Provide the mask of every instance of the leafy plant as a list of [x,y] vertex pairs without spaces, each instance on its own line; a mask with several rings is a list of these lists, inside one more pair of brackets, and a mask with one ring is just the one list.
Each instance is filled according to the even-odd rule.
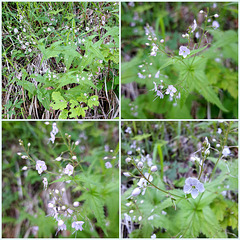
[[[59,3],[55,4],[49,3],[4,3],[3,8],[3,37],[5,43],[3,47],[3,60],[4,70],[3,74],[4,84],[4,91],[14,86],[15,94],[10,94],[4,98],[5,105],[12,99],[20,98],[23,102],[21,112],[10,112],[6,107],[4,111],[5,118],[59,118],[63,119],[72,118],[85,118],[87,113],[88,118],[107,118],[117,117],[118,111],[118,104],[116,104],[118,96],[118,79],[119,48],[118,5],[114,3]],[[25,15],[24,11],[30,13]],[[10,78],[5,77],[10,74]],[[97,116],[102,113],[102,117]],[[101,99],[105,99],[105,94],[107,101]]]

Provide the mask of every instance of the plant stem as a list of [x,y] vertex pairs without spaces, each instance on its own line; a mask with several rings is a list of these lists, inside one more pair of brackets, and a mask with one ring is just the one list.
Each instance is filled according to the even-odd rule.
[[170,196],[174,196],[180,198],[184,198],[180,196],[179,196],[175,194],[170,193],[169,191],[164,191],[166,190],[161,189],[154,184],[150,181],[149,180],[149,179],[145,177],[141,170],[139,169],[135,163],[132,164],[137,168],[137,169],[143,178],[151,185],[155,188],[161,191],[162,192],[163,192]]
[[229,122],[229,124],[225,135],[223,144],[222,149],[222,150],[219,155],[218,159],[214,167],[210,176],[209,181],[211,181],[216,171],[217,166],[220,160],[221,158],[222,160],[222,154],[224,147],[226,144],[228,138],[228,134],[229,134],[232,123],[233,122]]

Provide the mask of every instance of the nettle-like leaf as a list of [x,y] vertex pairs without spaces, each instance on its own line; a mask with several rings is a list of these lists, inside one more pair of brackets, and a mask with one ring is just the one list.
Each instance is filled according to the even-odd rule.
[[70,112],[66,109],[65,109],[63,110],[62,110],[59,116],[59,119],[67,119],[68,117],[68,113]]
[[98,96],[96,95],[92,95],[94,96],[91,96],[87,103],[87,105],[91,108],[94,106],[99,106]]
[[54,102],[55,103],[51,103],[50,105],[54,110],[58,110],[58,109],[62,110],[67,107],[68,102],[63,98],[60,92],[53,92],[52,94],[52,98]]
[[102,199],[97,195],[88,194],[88,203],[94,214],[97,220],[97,222],[102,229],[106,236],[108,236],[106,228],[105,216],[104,211],[104,205]]
[[85,117],[85,111],[89,108],[87,107],[83,107],[83,108],[79,105],[78,101],[74,100],[70,100],[70,104],[71,110],[68,112],[71,112],[70,117],[73,118],[78,118],[80,116]]
[[178,82],[181,87],[180,91],[181,93],[181,104],[182,106],[185,102],[187,97],[193,89],[194,89],[200,93],[206,100],[218,106],[221,110],[226,111],[228,110],[223,106],[223,105],[218,97],[216,93],[211,86],[209,82],[205,73],[206,63],[207,59],[203,57],[200,57],[196,56],[198,57],[193,57],[189,59],[184,60],[184,62],[180,62],[176,63],[176,67],[180,72],[180,76]]

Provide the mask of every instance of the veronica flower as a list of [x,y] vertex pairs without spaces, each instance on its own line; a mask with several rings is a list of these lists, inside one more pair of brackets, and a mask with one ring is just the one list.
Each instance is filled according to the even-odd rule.
[[173,85],[169,85],[166,91],[166,94],[170,94],[171,97],[175,96],[174,95],[175,92],[176,94],[177,90]]
[[109,169],[107,168],[112,168],[112,164],[110,162],[106,162],[105,165],[106,168]]
[[37,159],[36,165],[36,169],[40,175],[43,171],[47,170],[47,167],[44,161],[38,160]]
[[231,154],[231,153],[228,147],[225,146],[222,152],[223,156],[226,157]]
[[64,173],[68,175],[69,176],[73,174],[73,171],[74,167],[70,164],[68,164],[64,170]]
[[213,21],[212,26],[215,30],[220,27],[219,23],[217,21]]
[[205,191],[204,185],[196,178],[195,178],[190,177],[185,180],[185,184],[183,189],[184,193],[188,194],[192,193],[191,194],[194,199],[199,195],[197,194],[201,193]]
[[75,228],[75,231],[79,231],[78,230],[82,231],[83,229],[82,225],[85,223],[82,221],[77,221],[72,223],[72,228]]
[[191,54],[190,53],[190,50],[186,47],[184,46],[180,46],[179,51],[179,55],[182,55],[184,59],[185,57],[186,59],[187,55]]

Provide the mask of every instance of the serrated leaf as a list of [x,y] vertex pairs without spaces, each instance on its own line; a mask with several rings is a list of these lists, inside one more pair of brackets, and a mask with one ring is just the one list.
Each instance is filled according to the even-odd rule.
[[93,97],[92,95],[88,101],[87,105],[91,108],[94,106],[99,106],[98,96],[97,95],[93,95]]
[[70,110],[71,114],[70,113],[70,118],[79,118],[77,117],[82,116],[84,118],[86,113],[84,112],[89,108],[85,107],[83,109],[80,105],[79,107],[73,108]]
[[104,211],[103,207],[104,207],[102,200],[102,199],[99,198],[95,196],[89,194],[88,200],[90,207],[92,210],[97,220],[97,222],[102,229],[106,236],[108,236],[106,229],[105,223],[106,225]]
[[52,94],[52,98],[55,103],[51,103],[51,105],[50,105],[53,109],[58,110],[58,109],[62,110],[67,107],[68,102],[67,104],[67,102],[62,96],[60,92],[53,92]]
[[68,117],[68,113],[69,113],[67,109],[63,109],[65,110],[62,110],[59,116],[59,119],[67,119]]

